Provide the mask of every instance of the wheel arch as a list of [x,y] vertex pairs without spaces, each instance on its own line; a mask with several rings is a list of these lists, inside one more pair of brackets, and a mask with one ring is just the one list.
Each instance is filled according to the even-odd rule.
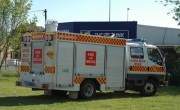
[[100,90],[100,85],[98,81],[94,78],[86,78],[82,81],[81,85],[82,84],[87,80],[90,80],[94,82],[96,86],[96,90]]
[[153,76],[148,76],[147,80],[153,80],[159,87],[159,83],[157,82],[159,82],[157,77]]

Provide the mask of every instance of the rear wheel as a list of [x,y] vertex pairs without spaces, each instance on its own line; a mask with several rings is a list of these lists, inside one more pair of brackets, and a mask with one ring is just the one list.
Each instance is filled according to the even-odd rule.
[[149,80],[145,81],[145,82],[142,88],[141,89],[140,93],[142,94],[140,95],[147,96],[152,96],[156,94],[157,90],[157,85],[154,80]]
[[85,80],[81,85],[79,93],[80,97],[86,99],[90,99],[94,97],[96,93],[96,86],[94,82],[90,80]]

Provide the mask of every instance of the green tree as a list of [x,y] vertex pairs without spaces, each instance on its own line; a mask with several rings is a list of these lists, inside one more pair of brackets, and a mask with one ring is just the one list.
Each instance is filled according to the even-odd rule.
[[170,8],[170,12],[169,10],[168,14],[174,14],[173,17],[174,20],[178,22],[178,25],[180,25],[180,0],[163,0],[159,1],[155,1],[161,3],[166,7],[169,7]]
[[[176,56],[178,57],[174,58],[168,59],[171,65],[172,65],[171,68],[173,71],[171,71],[170,83],[174,85],[180,85],[180,58],[177,56],[180,56],[180,46],[177,46],[174,48],[177,54]],[[172,8],[171,9],[168,13],[169,14],[173,14],[173,18],[176,22],[177,20],[177,24],[180,25],[180,0],[165,0],[161,1],[158,1],[161,3],[166,7]],[[180,37],[180,34],[179,35]]]
[[38,21],[36,16],[34,16],[31,21],[30,19],[29,22],[25,22],[25,23],[19,25],[16,30],[16,37],[12,38],[12,40],[10,42],[10,46],[13,51],[20,51],[21,48],[20,45],[21,47],[20,43],[22,36],[23,33],[30,32],[41,32],[45,31],[44,27],[38,26],[36,25],[37,21]]
[[2,58],[0,64],[0,70],[2,66],[2,65],[6,59],[8,53],[7,53],[9,48],[12,43],[12,40],[21,34],[23,30],[18,28],[18,27],[27,23],[28,11],[30,10],[32,3],[32,1],[30,0],[0,0],[0,52],[3,52],[3,56],[1,56]]
[[173,13],[174,14],[173,19],[178,22],[178,25],[180,25],[180,1],[178,0],[165,0],[164,2],[162,1],[159,2],[163,3],[164,6],[168,6],[172,8],[170,11],[169,13],[168,11],[168,14]]

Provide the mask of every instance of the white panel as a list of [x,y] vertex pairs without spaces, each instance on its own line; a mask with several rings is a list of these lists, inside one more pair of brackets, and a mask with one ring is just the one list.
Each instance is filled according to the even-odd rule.
[[[44,42],[42,41],[35,41],[37,42],[32,42],[32,55],[31,53],[32,57],[31,66],[31,71],[33,71],[35,73],[39,73],[44,71],[43,58],[44,49],[43,51]],[[41,51],[36,51],[37,52],[38,52],[37,54],[33,52],[35,52],[35,51],[36,50],[34,49],[39,50]],[[39,60],[37,60],[33,57],[35,57],[36,55],[36,58]],[[42,53],[38,53],[40,52]]]
[[107,80],[106,85],[106,87],[111,88],[119,88],[119,89],[123,87],[124,87],[124,74],[125,58],[125,48],[123,47],[119,47],[107,46],[107,70],[106,79],[107,77],[106,82]]
[[147,40],[147,43],[150,43],[156,45],[180,45],[180,37],[178,36],[179,34],[180,29],[171,28],[161,27],[150,26],[144,25],[137,25],[137,38],[143,38]]
[[21,65],[26,66],[30,66],[31,60],[31,45],[29,44],[26,46],[21,45]]
[[171,28],[170,30],[168,27],[165,35],[164,38],[164,44],[167,45],[180,45],[180,39],[179,35],[180,29],[173,29]]
[[77,44],[76,49],[77,49],[76,54],[76,73],[82,75],[90,75],[91,73],[91,76],[98,76],[102,74],[104,74],[104,56],[105,46],[103,45],[99,45],[83,44]]
[[58,50],[57,59],[58,60],[57,63],[58,72],[57,75],[57,85],[62,87],[63,86],[67,86],[72,85],[73,68],[73,45],[75,44],[68,42],[58,42],[58,48],[57,52]]

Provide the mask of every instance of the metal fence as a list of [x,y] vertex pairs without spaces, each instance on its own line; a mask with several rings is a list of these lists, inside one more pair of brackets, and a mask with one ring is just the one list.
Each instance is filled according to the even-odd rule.
[[1,70],[2,71],[18,71],[19,68],[18,65],[14,66],[8,66],[2,65]]

